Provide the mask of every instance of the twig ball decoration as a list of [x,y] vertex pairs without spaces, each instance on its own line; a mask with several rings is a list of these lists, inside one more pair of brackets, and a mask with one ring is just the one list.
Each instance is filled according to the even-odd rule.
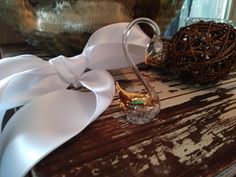
[[235,44],[236,36],[236,32],[232,26],[224,23],[206,22],[201,21],[186,27],[181,28],[171,40],[171,43],[169,55],[168,64],[173,72],[180,76],[182,78],[189,81],[195,81],[199,83],[204,84],[216,82],[226,77],[229,73],[236,62],[236,48]]

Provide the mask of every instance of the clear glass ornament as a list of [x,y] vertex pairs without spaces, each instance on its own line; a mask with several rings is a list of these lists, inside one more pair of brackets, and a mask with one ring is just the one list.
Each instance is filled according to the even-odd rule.
[[127,116],[127,120],[132,123],[137,124],[144,124],[150,122],[160,111],[160,104],[159,97],[155,91],[149,83],[145,79],[138,69],[129,53],[128,48],[127,39],[131,29],[134,25],[142,23],[151,26],[153,30],[154,34],[153,38],[150,41],[147,47],[145,56],[145,60],[150,57],[153,57],[162,51],[162,43],[160,37],[160,31],[159,27],[153,20],[146,18],[138,18],[130,23],[125,30],[123,35],[122,42],[124,52],[126,59],[130,66],[133,70],[136,75],[142,83],[147,91],[148,93],[144,94],[133,92],[129,92],[125,90],[116,82],[116,86],[120,100],[120,104],[124,111]]

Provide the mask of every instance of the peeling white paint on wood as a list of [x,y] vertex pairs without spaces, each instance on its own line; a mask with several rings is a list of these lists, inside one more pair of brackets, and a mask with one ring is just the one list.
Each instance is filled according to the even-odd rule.
[[145,164],[142,168],[138,170],[138,173],[142,173],[143,172],[149,168],[149,165],[147,164]]
[[154,156],[149,157],[150,163],[154,166],[159,166],[160,164],[160,163],[156,155],[152,155]]

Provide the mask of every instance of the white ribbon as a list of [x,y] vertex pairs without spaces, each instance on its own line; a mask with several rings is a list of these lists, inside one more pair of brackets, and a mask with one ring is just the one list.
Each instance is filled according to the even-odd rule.
[[[112,76],[104,70],[126,67],[128,66],[124,56],[121,41],[127,23],[118,23],[101,28],[92,35],[87,44],[82,54],[69,58],[63,56],[59,56],[48,61],[45,61],[33,55],[24,55],[0,60],[0,122],[2,125],[2,118],[6,110],[21,106],[24,106],[13,115],[4,128],[0,135],[0,177],[22,177],[36,164],[48,154],[79,133],[97,118],[112,102],[115,90],[114,83]],[[139,27],[135,27],[129,37],[129,50],[133,58],[136,63],[142,62],[144,58],[144,52],[149,39],[142,31]],[[72,90],[66,90],[70,83],[77,87],[82,85],[92,92],[83,92]],[[92,70],[84,72],[88,68]]]

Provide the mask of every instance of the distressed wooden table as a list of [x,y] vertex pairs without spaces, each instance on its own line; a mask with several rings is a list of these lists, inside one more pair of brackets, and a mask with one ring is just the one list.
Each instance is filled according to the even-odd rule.
[[[227,79],[213,85],[202,86],[184,83],[177,78],[162,75],[154,69],[145,66],[141,66],[141,70],[151,84],[159,95],[161,102],[161,112],[154,120],[147,124],[143,125],[134,125],[127,122],[119,104],[117,96],[116,95],[110,107],[93,123],[82,132],[49,155],[31,170],[32,177],[131,177],[198,177],[205,176],[228,177],[236,176],[236,74],[232,73]],[[128,89],[143,92],[144,88],[130,69],[111,71],[115,79],[121,83],[121,85]],[[48,55],[44,55],[39,52],[38,55],[48,58]],[[30,52],[37,54],[35,49]],[[3,57],[7,55],[6,53],[2,52]],[[7,53],[10,57],[13,53]],[[7,50],[2,47],[2,51]]]

